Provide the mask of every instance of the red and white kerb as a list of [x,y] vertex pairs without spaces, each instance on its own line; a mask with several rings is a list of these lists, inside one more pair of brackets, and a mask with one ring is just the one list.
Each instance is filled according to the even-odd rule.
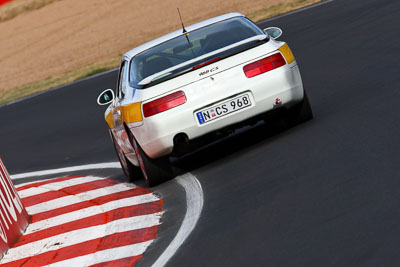
[[113,266],[131,266],[139,260],[146,249],[155,239],[162,214],[162,200],[153,194],[149,190],[110,179],[89,176],[85,177],[71,176],[26,184],[18,186],[17,190],[27,211],[31,216],[32,220],[25,233],[19,240],[4,256],[0,262],[0,266],[41,266],[45,265],[54,266],[101,266],[109,264]]

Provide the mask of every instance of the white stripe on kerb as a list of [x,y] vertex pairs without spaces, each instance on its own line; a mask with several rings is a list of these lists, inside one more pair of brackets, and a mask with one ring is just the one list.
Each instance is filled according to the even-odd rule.
[[15,186],[16,189],[18,189],[24,186],[34,184],[42,181],[51,180],[56,178],[60,178],[59,177],[55,177],[53,178],[52,178],[44,180],[36,180],[29,182],[24,183],[16,185]]
[[54,217],[44,220],[36,222],[31,224],[24,234],[25,235],[41,230],[71,222],[77,220],[104,213],[113,210],[120,208],[153,202],[160,200],[152,194],[150,192],[149,194],[136,196],[128,198],[121,199],[103,204],[104,205],[96,205],[86,208],[67,213]]
[[49,190],[45,188],[37,187],[33,187],[35,188],[24,189],[26,190],[20,191],[18,193],[21,199],[35,195],[41,194],[44,193],[49,192]]
[[148,246],[154,241],[153,240],[131,245],[104,250],[94,253],[66,260],[51,264],[46,266],[50,267],[54,267],[75,266],[87,266],[96,264],[104,262],[112,261],[122,259],[124,258],[137,256],[143,254]]
[[41,212],[48,211],[56,209],[70,205],[94,199],[103,196],[109,195],[115,193],[126,191],[137,187],[132,184],[122,183],[111,186],[97,189],[81,193],[74,195],[70,195],[52,200],[40,203],[26,208],[27,212],[31,215],[33,215]]
[[19,191],[18,193],[21,199],[22,198],[29,197],[35,195],[51,191],[55,191],[68,187],[78,185],[95,181],[102,180],[106,179],[107,178],[88,176],[86,177],[73,178],[68,180],[57,182],[45,184],[38,187],[34,187]]
[[160,219],[162,215],[162,211],[154,214],[138,216],[116,220],[102,225],[85,228],[61,234],[40,240],[10,249],[2,259],[2,263],[5,263],[22,259],[27,257],[31,257],[36,255],[74,245],[87,241],[104,237],[108,235],[145,228],[152,227],[160,224]]

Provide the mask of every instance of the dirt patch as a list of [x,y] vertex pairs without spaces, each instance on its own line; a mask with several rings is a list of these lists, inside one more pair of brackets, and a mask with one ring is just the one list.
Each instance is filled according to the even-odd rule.
[[[0,98],[11,91],[33,83],[45,80],[50,80],[66,72],[72,72],[93,64],[112,62],[111,64],[117,64],[120,56],[133,47],[179,28],[180,22],[177,14],[176,7],[180,8],[185,24],[189,25],[204,19],[230,12],[240,12],[244,14],[250,14],[274,5],[286,2],[304,2],[304,0],[257,0],[249,1],[235,0],[217,1],[205,0],[201,1],[185,0],[149,0],[145,1],[133,0],[121,0],[117,1],[101,0],[27,0],[35,3],[42,8],[32,8],[0,23]],[[16,0],[2,7],[14,4],[21,4],[21,0]],[[41,6],[39,2],[46,4]]]
[[[7,4],[6,4],[0,8],[0,22],[1,22],[12,19],[13,18],[20,14],[30,11],[38,9],[44,6],[52,3],[59,0],[4,0],[2,1],[6,1]],[[2,4],[0,0],[0,5]]]

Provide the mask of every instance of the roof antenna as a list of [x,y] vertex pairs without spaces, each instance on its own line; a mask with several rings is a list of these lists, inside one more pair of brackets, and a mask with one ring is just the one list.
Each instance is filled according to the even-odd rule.
[[193,46],[190,41],[188,35],[189,37],[189,34],[185,28],[180,12],[179,8],[177,8],[177,9],[180,19],[182,25],[183,33],[185,36],[188,43],[189,47],[190,48],[193,55],[193,59],[195,56],[195,54],[193,50]]
[[186,34],[187,32],[184,26],[184,25],[180,12],[179,8],[177,8],[177,9],[180,19],[182,25],[183,33]]

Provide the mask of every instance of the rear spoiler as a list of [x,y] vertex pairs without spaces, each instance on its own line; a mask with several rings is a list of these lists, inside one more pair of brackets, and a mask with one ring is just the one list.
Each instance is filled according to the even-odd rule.
[[201,60],[223,52],[242,45],[255,41],[261,41],[266,39],[268,35],[258,35],[250,38],[245,39],[241,41],[237,42],[233,44],[219,49],[201,56],[185,62],[169,68],[162,71],[149,76],[145,78],[138,83],[138,85],[142,86],[147,85],[154,81],[167,75],[175,70],[182,68],[186,66],[194,63]]

